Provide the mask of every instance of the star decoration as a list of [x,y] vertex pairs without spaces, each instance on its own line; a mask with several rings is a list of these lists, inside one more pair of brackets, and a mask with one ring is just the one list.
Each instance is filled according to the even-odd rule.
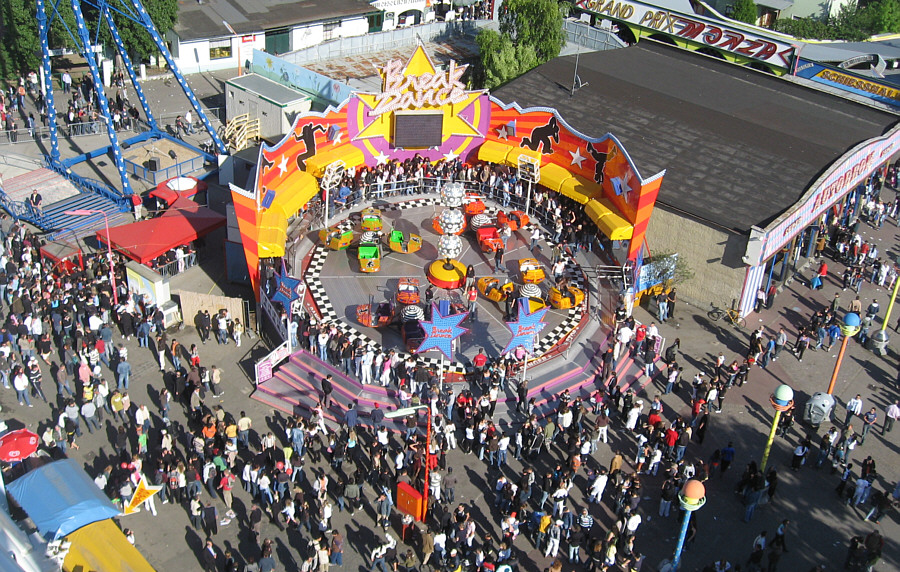
[[504,140],[508,140],[508,136],[507,127],[506,125],[502,125],[501,127],[497,129],[498,134],[498,138]]
[[425,332],[425,338],[417,350],[417,354],[432,349],[438,349],[448,359],[452,359],[452,342],[460,336],[469,330],[458,325],[468,316],[468,312],[461,313],[444,316],[440,313],[437,304],[432,304],[432,320],[419,322]]
[[336,134],[332,140],[332,144],[335,146],[340,144],[343,133],[343,131],[339,129]]
[[277,167],[281,173],[280,173],[279,177],[285,175],[288,169],[288,157],[285,153],[281,158]]
[[382,165],[387,163],[389,157],[382,152],[384,151],[380,151],[379,154],[374,157],[376,160],[378,165]]
[[[390,140],[395,112],[411,109],[439,112],[443,115],[442,132],[445,138],[451,135],[474,136],[484,136],[463,114],[485,91],[466,91],[459,79],[465,67],[451,64],[451,71],[444,72],[437,69],[423,48],[419,46],[404,67],[401,62],[392,61],[379,70],[383,85],[381,93],[356,93],[357,97],[362,104],[367,122],[353,139],[379,138]],[[417,89],[416,85],[426,85],[432,83],[428,78],[442,78],[445,83],[450,83],[452,88],[443,88],[446,93],[443,97],[454,98],[435,104],[432,99],[434,93],[429,88]],[[408,79],[415,78],[418,82]]]
[[577,165],[580,169],[582,166],[582,162],[587,159],[580,154],[580,147],[576,147],[576,149],[574,152],[570,151],[569,152],[572,157],[571,160],[571,165]]
[[502,353],[505,354],[514,350],[521,345],[529,355],[534,353],[534,347],[535,339],[547,324],[542,320],[547,312],[547,307],[532,313],[528,313],[528,306],[529,300],[527,298],[519,300],[517,305],[518,311],[518,319],[510,322],[506,322],[513,336]]
[[444,157],[446,161],[451,162],[460,156],[452,150],[449,152],[444,154]]
[[298,291],[302,280],[290,277],[285,274],[276,277],[277,284],[275,293],[272,297],[272,301],[277,302],[281,302],[286,308],[293,301],[301,297]]

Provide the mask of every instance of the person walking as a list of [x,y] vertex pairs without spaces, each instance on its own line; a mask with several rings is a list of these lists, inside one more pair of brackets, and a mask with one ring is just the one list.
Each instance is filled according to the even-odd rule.
[[860,445],[864,444],[865,439],[868,433],[875,424],[878,417],[876,408],[872,407],[868,412],[863,415],[863,427],[860,440]]
[[854,416],[857,416],[861,414],[863,404],[860,393],[858,394],[854,398],[848,401],[846,407],[846,412],[847,412],[844,425],[846,426],[849,425]]
[[882,430],[882,435],[891,432],[895,421],[900,417],[900,400],[897,400],[886,409],[884,424]]

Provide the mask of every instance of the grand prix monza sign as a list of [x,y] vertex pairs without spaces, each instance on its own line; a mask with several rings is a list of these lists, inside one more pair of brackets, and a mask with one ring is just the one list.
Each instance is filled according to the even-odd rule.
[[709,47],[766,64],[782,72],[787,72],[790,68],[795,47],[779,38],[761,33],[761,29],[747,30],[737,27],[733,23],[696,15],[660,9],[656,6],[639,2],[626,2],[618,0],[579,0],[576,4],[581,10],[609,20],[619,22],[654,33],[660,33],[678,40],[687,40],[696,45]]

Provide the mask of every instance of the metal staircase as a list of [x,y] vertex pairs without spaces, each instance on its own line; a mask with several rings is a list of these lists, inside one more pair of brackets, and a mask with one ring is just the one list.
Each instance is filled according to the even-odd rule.
[[225,127],[223,133],[223,138],[226,143],[233,152],[240,151],[248,147],[252,143],[258,141],[260,136],[260,122],[258,118],[250,119],[249,114],[241,114],[232,118]]

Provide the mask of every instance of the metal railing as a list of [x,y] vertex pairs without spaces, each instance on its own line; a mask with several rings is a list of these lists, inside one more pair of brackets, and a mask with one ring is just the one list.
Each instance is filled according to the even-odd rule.
[[[73,138],[106,134],[106,121],[80,122],[66,123],[64,115],[58,113],[58,134],[63,137]],[[14,130],[0,130],[0,145],[13,145],[33,142],[50,138],[50,127],[36,126],[32,129],[25,127]],[[131,132],[138,134],[149,131],[149,127],[144,119],[131,120],[123,121],[117,132]],[[157,117],[157,123],[161,129],[169,131],[174,135],[174,127],[178,114],[168,114]],[[219,107],[204,109],[210,119],[224,125],[222,117],[226,109]],[[204,128],[198,120],[191,125],[195,130],[199,131]]]
[[[340,188],[331,190],[329,194],[331,201],[329,208],[329,219],[346,211],[351,210],[367,202],[394,197],[439,193],[441,186],[455,179],[448,179],[427,177],[422,179],[369,184],[355,190],[351,190],[350,195],[340,196]],[[523,188],[520,193],[512,189],[505,191],[501,188],[477,181],[456,180],[463,184],[467,192],[480,195],[495,202],[504,210],[524,210],[527,202],[527,188]],[[532,192],[532,200],[529,215],[547,226],[553,222],[553,211],[547,200],[537,202],[535,198],[539,192],[543,192],[544,188],[536,184]]]
[[181,261],[177,260],[167,263],[161,266],[151,266],[152,269],[161,275],[170,277],[178,274],[191,267],[196,266],[199,262],[196,252],[191,252],[186,254]]
[[626,44],[610,29],[595,27],[585,22],[571,19],[567,19],[563,21],[563,28],[567,42],[576,44],[592,50],[602,51],[626,47]]
[[434,22],[357,36],[350,36],[324,42],[311,47],[282,54],[278,56],[288,62],[299,65],[335,58],[342,58],[395,49],[403,46],[414,45],[420,41],[429,42],[436,41],[445,42],[452,37],[469,37],[473,40],[481,28],[498,26],[497,22],[490,20],[467,21]]
[[151,182],[155,185],[171,178],[183,175],[188,175],[202,169],[205,163],[205,158],[201,156],[196,156],[192,158],[175,164],[169,167],[161,168],[155,171],[129,160],[125,160],[126,171],[140,178]]

